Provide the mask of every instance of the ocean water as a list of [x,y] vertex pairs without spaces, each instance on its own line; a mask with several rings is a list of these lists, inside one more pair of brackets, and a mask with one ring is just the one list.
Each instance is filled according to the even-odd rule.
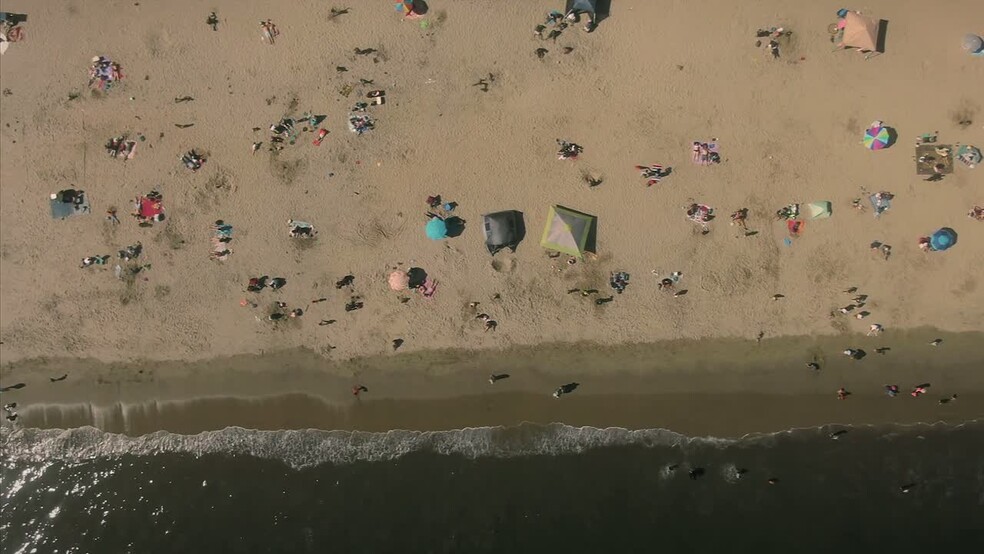
[[[0,550],[4,553],[327,552],[779,552],[886,551],[897,552],[984,551],[984,422],[955,425],[812,428],[731,440],[686,437],[669,431],[577,428],[556,424],[434,432],[253,431],[234,428],[192,436],[160,433],[134,438],[92,430],[0,430],[3,454],[0,518]],[[703,473],[693,480],[688,472],[699,467]],[[836,440],[829,434],[846,429]]]

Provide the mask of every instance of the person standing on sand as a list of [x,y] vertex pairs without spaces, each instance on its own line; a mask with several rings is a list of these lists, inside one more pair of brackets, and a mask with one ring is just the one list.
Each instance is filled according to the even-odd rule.
[[363,392],[368,392],[368,388],[363,385],[357,385],[352,387],[352,394],[357,397]]
[[837,396],[838,400],[843,400],[847,398],[847,396],[851,394],[849,391],[847,391],[844,387],[840,387],[837,392]]

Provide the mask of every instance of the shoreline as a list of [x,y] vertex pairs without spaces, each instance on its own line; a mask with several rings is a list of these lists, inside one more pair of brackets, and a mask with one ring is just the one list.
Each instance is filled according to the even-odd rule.
[[[234,426],[263,430],[306,429],[381,431],[396,429],[427,431],[531,423],[637,429],[662,428],[685,434],[729,437],[828,424],[959,422],[984,418],[984,377],[971,369],[984,363],[974,346],[984,337],[982,333],[945,334],[927,328],[872,338],[852,336],[775,338],[760,342],[735,340],[675,341],[617,347],[577,344],[559,344],[501,350],[415,352],[335,362],[303,350],[193,362],[141,362],[105,364],[88,360],[42,359],[4,366],[0,372],[4,386],[24,381],[27,387],[2,394],[3,403],[17,401],[22,427],[69,428],[90,425],[111,432],[139,435],[159,430],[188,434]],[[578,391],[557,401],[549,396],[558,385],[573,381],[582,383]],[[868,356],[855,362],[839,354],[846,347],[866,348]],[[908,389],[924,381],[933,384],[925,398],[911,399]],[[886,398],[882,386],[891,383],[902,387],[900,398]],[[486,379],[492,371],[512,376],[491,386]],[[837,401],[834,392],[843,385],[853,394],[844,402]],[[370,391],[356,398],[350,391],[355,384],[365,384]],[[817,373],[804,366],[815,356],[823,368]],[[958,393],[959,400],[941,406],[936,400]],[[874,354],[875,346],[891,346],[887,355]],[[939,348],[927,344],[937,336],[945,339]],[[64,382],[48,382],[66,372],[70,375]]]

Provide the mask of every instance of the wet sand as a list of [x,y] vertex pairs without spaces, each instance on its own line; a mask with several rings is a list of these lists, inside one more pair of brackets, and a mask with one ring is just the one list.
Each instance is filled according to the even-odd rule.
[[[974,369],[984,364],[984,358],[973,349],[984,337],[981,333],[942,334],[927,328],[880,338],[834,337],[791,337],[753,341],[724,340],[684,341],[618,347],[555,345],[478,353],[463,351],[418,352],[331,363],[308,351],[289,351],[192,363],[107,364],[66,360],[37,360],[1,370],[5,385],[23,381],[29,386],[3,395],[3,402],[19,401],[22,426],[60,429],[89,425],[108,431],[137,435],[163,430],[187,434],[233,426],[258,429],[441,430],[469,427],[560,422],[576,426],[643,428],[664,428],[691,435],[731,436],[834,423],[859,424],[968,421],[984,417],[984,376]],[[558,400],[549,396],[557,386],[570,382],[580,382],[579,390]],[[865,359],[855,362],[840,354],[848,346],[867,351]],[[907,394],[914,385],[931,382],[929,393],[915,400]],[[883,393],[884,384],[898,384],[903,392],[894,400]],[[490,385],[487,380],[490,373],[508,373],[511,377]],[[842,386],[852,393],[846,401],[837,401],[835,391]],[[351,392],[357,383],[370,389],[356,398]],[[818,373],[805,366],[815,358],[822,367]],[[68,379],[52,384],[48,379],[68,372]],[[958,393],[958,400],[942,405],[938,400]],[[874,352],[881,345],[892,348],[885,356]],[[928,345],[935,338],[945,339],[938,348]]]

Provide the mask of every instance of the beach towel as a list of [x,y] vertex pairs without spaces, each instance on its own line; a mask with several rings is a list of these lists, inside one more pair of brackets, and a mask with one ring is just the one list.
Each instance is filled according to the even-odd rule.
[[692,162],[698,165],[709,165],[720,162],[720,157],[718,153],[718,148],[716,143],[703,143],[695,141],[692,148]]
[[438,282],[428,277],[424,282],[418,289],[425,298],[432,298],[436,292],[437,288]]

